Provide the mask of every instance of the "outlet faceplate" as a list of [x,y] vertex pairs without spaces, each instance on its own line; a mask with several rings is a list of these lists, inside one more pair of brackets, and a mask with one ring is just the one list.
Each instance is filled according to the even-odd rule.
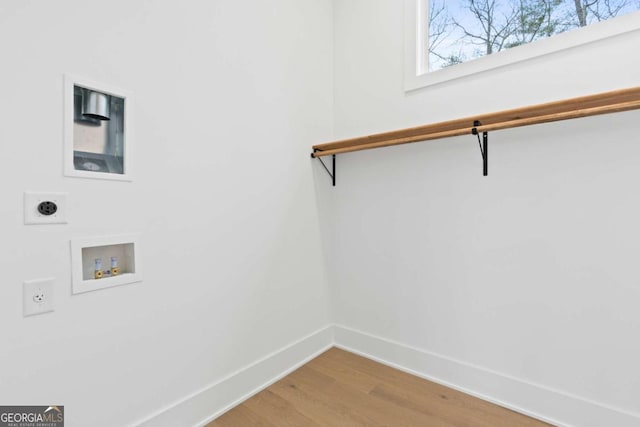
[[48,279],[43,279],[27,281],[23,282],[23,313],[24,317],[39,314],[54,311],[53,296],[54,281],[53,277]]
[[26,225],[41,224],[67,224],[67,193],[50,193],[24,192],[24,222]]

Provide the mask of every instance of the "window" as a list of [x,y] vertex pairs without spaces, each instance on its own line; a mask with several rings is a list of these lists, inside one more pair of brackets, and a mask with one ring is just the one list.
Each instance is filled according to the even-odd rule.
[[436,0],[406,0],[406,89],[410,90],[457,78],[620,34],[640,28],[640,0],[462,0],[458,1]]

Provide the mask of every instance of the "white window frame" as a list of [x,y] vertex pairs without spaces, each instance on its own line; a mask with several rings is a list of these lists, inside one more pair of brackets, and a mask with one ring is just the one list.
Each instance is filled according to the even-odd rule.
[[640,30],[640,11],[630,13],[611,19],[569,31],[547,38],[538,40],[531,43],[495,53],[442,69],[428,72],[428,56],[424,50],[419,48],[419,40],[426,41],[428,33],[428,25],[424,21],[428,14],[429,0],[405,0],[405,50],[404,83],[405,91],[410,91],[442,83],[489,70],[523,61],[630,32]]

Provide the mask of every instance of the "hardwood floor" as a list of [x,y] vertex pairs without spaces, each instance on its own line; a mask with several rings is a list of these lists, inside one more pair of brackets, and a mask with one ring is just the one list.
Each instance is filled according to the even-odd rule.
[[210,423],[205,427],[236,427],[259,426],[270,427],[293,426],[401,426],[440,427],[495,427],[548,426],[550,425],[476,398],[336,348],[332,348],[292,373]]

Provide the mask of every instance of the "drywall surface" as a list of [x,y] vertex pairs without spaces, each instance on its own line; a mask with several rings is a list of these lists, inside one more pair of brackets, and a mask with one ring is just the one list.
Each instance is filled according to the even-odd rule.
[[[476,139],[472,136],[338,155],[338,185],[321,203],[331,203],[334,209],[331,260],[335,320],[338,325],[446,358],[631,414],[640,414],[640,377],[638,373],[640,313],[640,274],[637,267],[640,250],[640,198],[636,189],[640,178],[640,147],[637,136],[638,111],[495,132],[489,135],[489,177],[482,177],[481,157]],[[640,85],[640,59],[633,51],[640,43],[639,31],[409,93],[403,91],[403,2],[392,0],[335,1],[334,14],[335,135],[339,139]],[[480,385],[469,381],[465,386],[469,391]],[[459,380],[452,376],[441,379],[454,384]],[[557,419],[572,424],[577,419]],[[556,413],[539,414],[553,418]]]
[[[130,426],[329,324],[326,283],[309,145],[332,138],[332,5],[324,0],[233,1],[110,1],[102,6],[81,0],[45,1],[6,0],[0,6],[0,50],[2,54],[0,150],[0,187],[4,198],[0,206],[0,258],[4,269],[0,289],[0,403],[4,405],[65,404],[67,426]],[[70,73],[133,92],[134,102],[133,183],[63,177],[63,73]],[[144,282],[71,297],[69,240],[73,238],[141,232]],[[69,225],[23,226],[22,198],[24,190],[68,192]],[[22,280],[55,276],[55,313],[22,318]]]

